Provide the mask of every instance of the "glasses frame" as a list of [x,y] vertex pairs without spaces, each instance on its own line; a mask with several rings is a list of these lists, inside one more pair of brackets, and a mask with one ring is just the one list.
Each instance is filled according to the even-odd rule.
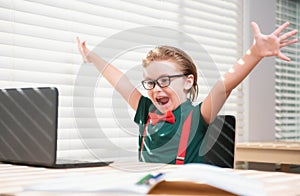
[[[141,81],[142,85],[145,88],[143,89],[150,90],[154,89],[156,84],[161,88],[163,88],[168,87],[171,83],[171,78],[183,77],[188,75],[190,74],[180,74],[176,75],[162,76],[161,76],[155,80],[148,79],[146,80]],[[158,82],[161,78],[168,78],[168,85],[164,86],[160,86],[162,85]],[[151,88],[146,88],[145,83],[147,81],[149,81],[153,82],[153,87]]]

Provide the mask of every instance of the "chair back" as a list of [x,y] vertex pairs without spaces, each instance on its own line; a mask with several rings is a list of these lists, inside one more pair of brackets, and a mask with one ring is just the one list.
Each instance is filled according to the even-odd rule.
[[207,133],[204,139],[206,144],[206,152],[203,159],[204,163],[213,165],[226,168],[234,168],[234,161],[235,139],[235,130],[236,120],[234,116],[230,115],[218,115],[214,121],[210,124],[208,128]]

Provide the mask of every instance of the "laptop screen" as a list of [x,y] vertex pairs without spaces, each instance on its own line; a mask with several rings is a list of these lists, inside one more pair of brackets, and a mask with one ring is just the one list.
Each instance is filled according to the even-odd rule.
[[58,92],[56,88],[50,88],[47,87],[43,88],[29,88],[7,89],[0,89],[0,128],[1,132],[0,137],[0,161],[5,162],[9,162],[25,164],[42,165],[50,165],[54,164],[56,157],[57,127],[58,99]]

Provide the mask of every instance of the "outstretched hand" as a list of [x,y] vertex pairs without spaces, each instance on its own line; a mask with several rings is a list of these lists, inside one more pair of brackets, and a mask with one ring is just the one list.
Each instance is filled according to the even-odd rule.
[[279,27],[273,32],[271,34],[267,35],[262,34],[258,25],[254,22],[252,22],[251,25],[253,29],[254,33],[254,43],[253,41],[254,52],[261,57],[273,56],[277,56],[283,60],[290,61],[290,58],[281,53],[280,48],[284,47],[297,42],[299,40],[295,39],[289,40],[289,38],[297,34],[298,32],[297,30],[293,30],[283,34],[284,35],[279,35],[288,27],[289,23],[289,22],[284,23],[284,24]]
[[82,42],[80,41],[79,37],[75,38],[77,39],[77,43],[78,49],[80,53],[82,56],[83,62],[86,63],[91,62],[88,57],[89,57],[90,51],[86,46],[86,41]]

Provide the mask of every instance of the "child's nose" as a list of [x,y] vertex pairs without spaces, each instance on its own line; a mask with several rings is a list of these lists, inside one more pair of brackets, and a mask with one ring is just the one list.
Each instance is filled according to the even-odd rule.
[[155,91],[161,91],[162,88],[156,83],[153,89]]

